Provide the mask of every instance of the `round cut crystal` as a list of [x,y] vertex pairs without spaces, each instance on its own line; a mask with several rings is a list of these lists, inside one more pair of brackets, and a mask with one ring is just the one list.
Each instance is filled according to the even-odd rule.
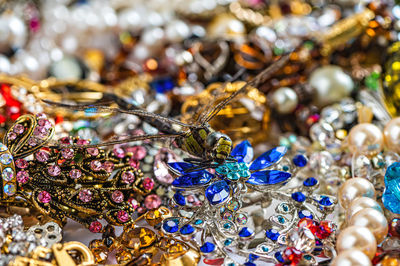
[[35,154],[35,158],[40,162],[46,162],[49,158],[49,154],[47,152],[43,151],[39,151]]
[[16,192],[16,188],[14,184],[6,184],[4,187],[4,193],[8,195],[9,196],[11,196],[15,194]]
[[8,167],[4,169],[2,174],[3,180],[8,181],[6,182],[13,180],[14,176],[14,172],[12,168]]
[[91,191],[87,189],[82,189],[79,193],[79,198],[81,201],[86,203],[91,201],[93,197],[93,195],[92,191]]
[[17,134],[22,134],[24,131],[24,126],[20,124],[15,124],[13,128],[13,132]]
[[15,162],[15,164],[18,168],[23,169],[27,168],[28,166],[28,162],[24,159],[17,159]]
[[29,181],[29,174],[25,171],[19,171],[16,176],[17,181],[22,184],[24,184]]
[[61,171],[61,168],[57,165],[50,165],[48,168],[48,173],[52,176],[56,176],[60,175]]
[[135,180],[135,176],[133,172],[131,171],[127,171],[122,174],[121,178],[124,183],[129,184],[133,183]]
[[3,152],[8,150],[7,146],[6,146],[2,143],[0,141],[0,152]]
[[154,194],[150,195],[148,195],[145,199],[144,204],[147,209],[149,209],[149,210],[158,208],[161,204],[162,203],[160,197]]
[[102,170],[102,165],[100,161],[96,160],[95,160],[91,162],[90,165],[90,166],[93,171],[98,171]]
[[65,148],[61,150],[61,152],[62,156],[66,159],[72,159],[74,155],[74,150],[70,148]]
[[82,172],[78,169],[73,169],[69,172],[69,176],[73,179],[77,179],[81,177],[82,176]]
[[6,165],[10,164],[13,160],[13,158],[11,154],[7,153],[0,155],[0,162],[5,165]]
[[38,194],[38,198],[37,196],[39,202],[44,203],[49,203],[51,201],[51,197],[50,193],[49,193],[46,191],[42,191]]
[[119,203],[123,202],[124,198],[124,196],[122,192],[118,190],[116,190],[112,193],[111,197],[114,202]]

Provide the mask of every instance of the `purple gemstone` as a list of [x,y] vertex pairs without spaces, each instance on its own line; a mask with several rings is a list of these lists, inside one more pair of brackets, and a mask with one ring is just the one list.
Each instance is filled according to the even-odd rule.
[[51,201],[51,197],[50,193],[47,192],[47,191],[43,191],[39,193],[37,199],[38,197],[38,201],[42,203],[49,203]]
[[79,198],[81,201],[86,203],[91,201],[93,196],[93,194],[90,190],[86,189],[82,189],[79,193]]
[[56,176],[60,175],[61,171],[61,168],[57,165],[50,165],[48,168],[48,173],[52,176]]
[[70,137],[64,137],[62,138],[58,141],[62,144],[68,144],[66,145],[71,144],[72,144],[72,141]]
[[78,169],[73,169],[69,172],[69,176],[73,179],[77,179],[81,177],[82,176],[82,172]]
[[102,163],[100,161],[96,160],[95,160],[91,162],[90,165],[91,169],[94,171],[98,171],[102,170]]
[[48,134],[46,129],[45,128],[41,126],[37,126],[34,131],[33,134],[36,137],[40,139],[42,139],[46,138]]
[[87,153],[93,156],[97,156],[99,153],[99,149],[94,147],[92,148],[88,148],[86,149]]
[[121,148],[114,148],[113,151],[114,155],[118,158],[123,158],[125,157],[125,153],[123,149]]
[[112,173],[114,169],[114,163],[113,163],[109,161],[105,161],[103,164],[103,165],[104,171],[105,169],[108,173]]
[[124,198],[124,196],[122,192],[118,190],[117,190],[113,192],[111,196],[112,200],[117,203],[119,203],[123,202]]
[[17,138],[17,134],[13,133],[15,132],[10,132],[9,134],[8,132],[7,138],[10,140],[15,140]]
[[35,156],[36,160],[38,160],[40,162],[46,162],[49,158],[49,154],[47,152],[43,151],[39,151],[37,152],[36,152]]
[[127,222],[130,218],[128,213],[125,211],[121,210],[117,212],[117,217],[120,222],[123,223]]
[[149,210],[158,208],[161,204],[162,203],[160,197],[158,195],[152,194],[153,195],[148,195],[145,199],[144,204],[147,209],[149,209]]
[[17,181],[22,184],[24,184],[28,182],[29,180],[29,174],[25,171],[19,171],[16,176]]
[[22,134],[24,131],[24,126],[20,124],[15,124],[13,128],[13,132],[17,134]]
[[61,150],[61,152],[62,156],[66,159],[72,159],[74,155],[74,150],[70,148],[65,148]]
[[131,171],[127,171],[123,173],[122,174],[121,178],[124,183],[129,184],[133,183],[135,180],[135,176],[133,172]]
[[37,140],[34,138],[32,137],[28,139],[28,145],[32,146],[36,146],[37,144]]
[[41,126],[45,128],[47,130],[51,128],[52,126],[52,124],[46,119],[42,119],[38,120],[38,122],[39,126]]
[[24,159],[17,159],[15,162],[15,164],[18,168],[23,169],[27,168],[28,166],[28,162]]

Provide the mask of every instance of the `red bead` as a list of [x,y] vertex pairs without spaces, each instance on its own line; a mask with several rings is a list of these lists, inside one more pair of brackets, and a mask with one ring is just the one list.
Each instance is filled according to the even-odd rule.
[[2,115],[0,115],[0,124],[7,122],[6,121],[6,117]]
[[12,120],[16,120],[21,114],[21,102],[17,101],[12,95],[11,88],[9,85],[5,84],[1,84],[0,89],[0,91],[6,103],[6,113]]
[[282,256],[285,261],[289,261],[291,264],[289,265],[297,265],[301,260],[303,255],[302,252],[293,247],[288,247],[283,251]]
[[210,265],[222,265],[224,262],[224,258],[208,259],[205,258],[203,261],[205,264]]
[[315,234],[319,239],[324,239],[330,236],[331,234],[334,230],[334,226],[332,222],[328,221],[324,220],[326,221],[321,221],[319,226]]
[[299,221],[298,226],[299,227],[305,227],[309,229],[314,235],[318,229],[318,225],[317,222],[309,218],[303,218]]
[[398,218],[393,218],[389,224],[389,231],[390,235],[396,237],[400,237],[400,219]]

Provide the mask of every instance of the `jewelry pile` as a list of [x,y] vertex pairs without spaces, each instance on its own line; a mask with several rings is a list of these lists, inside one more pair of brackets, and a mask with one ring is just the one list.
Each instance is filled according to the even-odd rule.
[[10,1],[0,1],[0,213],[0,265],[83,265],[158,265],[162,266],[217,265],[231,266],[276,265],[389,266],[400,265],[400,4],[393,0],[352,1],[266,0],[141,0],[113,1],[100,0]]

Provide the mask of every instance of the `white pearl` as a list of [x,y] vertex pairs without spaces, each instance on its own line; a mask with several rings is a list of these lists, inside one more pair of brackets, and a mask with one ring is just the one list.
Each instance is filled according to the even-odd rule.
[[290,113],[294,111],[298,104],[298,97],[295,91],[290,88],[286,87],[282,87],[275,91],[272,96],[272,100],[274,104],[275,109],[280,113],[282,114],[286,114]]
[[183,40],[189,36],[190,34],[190,30],[187,24],[184,22],[180,20],[176,20],[171,22],[167,25],[165,32],[166,32],[166,36],[169,41],[175,42],[179,42]]
[[141,37],[141,43],[142,43],[149,47],[157,47],[161,45],[164,37],[164,33],[163,29],[162,29],[158,27],[154,28],[151,28],[144,31]]
[[315,89],[314,99],[314,103],[319,106],[324,106],[338,101],[345,97],[349,96],[355,86],[350,76],[343,72],[343,71],[340,67],[332,65],[328,65],[317,69],[311,75],[309,80],[309,84]]

